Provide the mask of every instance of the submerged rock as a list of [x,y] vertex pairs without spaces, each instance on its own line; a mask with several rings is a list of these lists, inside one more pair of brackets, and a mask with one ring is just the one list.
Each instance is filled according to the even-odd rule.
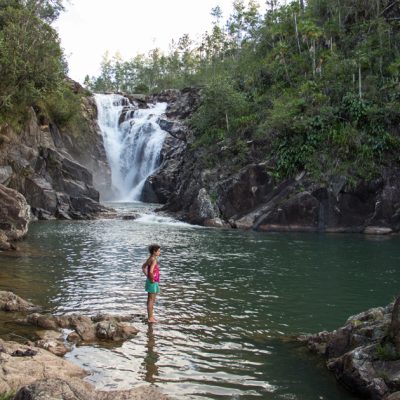
[[394,303],[384,307],[374,308],[349,318],[344,326],[332,332],[323,332],[313,335],[302,336],[298,339],[305,342],[310,350],[325,356],[327,360],[327,366],[335,375],[338,380],[351,390],[366,398],[387,400],[394,399],[399,395],[395,393],[400,391],[400,353],[397,345],[400,338],[399,320],[400,298]]
[[30,312],[40,309],[36,306],[11,292],[5,291],[0,291],[0,311],[17,312]]

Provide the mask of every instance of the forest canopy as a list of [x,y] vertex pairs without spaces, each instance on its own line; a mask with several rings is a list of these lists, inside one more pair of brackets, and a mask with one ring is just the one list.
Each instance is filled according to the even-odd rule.
[[86,78],[86,85],[94,91],[155,92],[168,88],[201,87],[203,92],[203,101],[191,121],[199,142],[208,145],[222,141],[236,143],[243,151],[243,143],[251,140],[266,143],[265,159],[270,161],[280,177],[291,176],[303,170],[320,177],[322,171],[334,174],[351,175],[355,173],[362,177],[371,177],[388,164],[399,161],[400,85],[400,2],[393,0],[339,0],[334,2],[327,0],[294,1],[286,5],[280,5],[275,1],[268,1],[264,10],[254,1],[234,0],[233,12],[225,22],[218,6],[212,9],[213,27],[198,43],[186,35],[172,42],[168,54],[154,48],[146,55],[140,54],[126,62],[119,56],[104,56],[99,77]]

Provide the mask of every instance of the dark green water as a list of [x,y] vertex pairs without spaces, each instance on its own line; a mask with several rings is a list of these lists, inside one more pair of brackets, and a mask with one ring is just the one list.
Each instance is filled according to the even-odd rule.
[[[101,389],[127,388],[148,382],[156,384],[165,392],[177,398],[200,399],[353,399],[325,369],[322,361],[287,339],[292,335],[334,329],[342,325],[349,316],[375,306],[387,305],[398,292],[400,276],[400,236],[380,238],[356,235],[274,234],[196,228],[158,217],[149,216],[136,221],[118,219],[83,222],[44,222],[31,224],[29,237],[20,244],[20,251],[13,255],[0,255],[0,289],[13,290],[18,294],[57,313],[81,312],[92,315],[100,311],[121,314],[135,314],[135,324],[141,331],[135,338],[116,348],[85,346],[77,347],[66,357],[92,371],[90,378]],[[151,327],[144,323],[145,307],[144,277],[140,267],[147,254],[147,245],[156,241],[163,247],[160,261],[162,292],[156,305],[156,315],[161,322]],[[0,334],[6,337],[13,325],[1,323]]]

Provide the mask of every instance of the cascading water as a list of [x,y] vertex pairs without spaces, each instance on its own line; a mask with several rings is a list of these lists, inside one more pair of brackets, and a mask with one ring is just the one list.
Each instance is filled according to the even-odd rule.
[[157,123],[158,118],[165,112],[167,103],[150,104],[148,109],[136,109],[125,96],[114,94],[96,94],[95,98],[98,110],[98,123],[102,133],[105,147],[112,174],[113,195],[111,200],[122,201],[137,201],[141,199],[141,195],[145,181],[159,166],[161,149],[167,133],[161,129]]

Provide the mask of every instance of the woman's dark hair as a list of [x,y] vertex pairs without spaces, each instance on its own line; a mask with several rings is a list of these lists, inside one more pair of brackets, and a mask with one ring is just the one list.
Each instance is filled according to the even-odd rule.
[[148,249],[151,255],[153,255],[156,251],[160,249],[160,246],[156,244],[153,244],[149,246]]

